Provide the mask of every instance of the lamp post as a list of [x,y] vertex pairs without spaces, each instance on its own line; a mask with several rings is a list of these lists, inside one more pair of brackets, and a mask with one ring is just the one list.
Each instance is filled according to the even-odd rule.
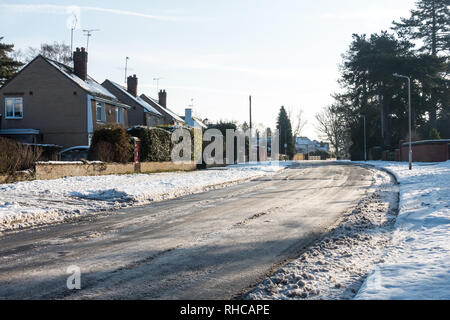
[[411,126],[411,81],[410,77],[394,73],[393,76],[396,77],[406,79],[408,80],[408,95],[409,113],[409,170],[412,170],[412,145]]
[[367,152],[366,135],[366,117],[365,115],[361,115],[362,118],[363,116],[364,130],[364,161],[368,162],[367,161]]

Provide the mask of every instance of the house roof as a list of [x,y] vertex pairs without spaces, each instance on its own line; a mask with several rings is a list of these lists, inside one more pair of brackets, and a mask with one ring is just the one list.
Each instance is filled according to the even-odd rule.
[[195,117],[192,117],[193,120],[201,127],[205,129],[208,127],[203,123],[203,121]]
[[167,114],[177,121],[183,122],[183,123],[185,122],[181,117],[171,110],[169,108],[161,106],[157,100],[150,97],[144,94],[142,94],[141,97],[143,96],[149,100],[161,109],[162,112]]
[[73,68],[53,60],[41,56],[49,63],[60,71],[67,77],[74,82],[83,89],[95,96],[103,97],[103,98],[111,100],[115,102],[119,102],[116,96],[115,96],[97,82],[91,77],[88,74],[86,81],[83,80],[77,76],[73,72]]
[[105,80],[109,82],[115,87],[119,90],[126,95],[135,102],[141,106],[147,111],[154,114],[163,116],[163,115],[152,106],[141,98],[140,97],[136,97],[129,93],[125,88],[118,84],[110,80]]

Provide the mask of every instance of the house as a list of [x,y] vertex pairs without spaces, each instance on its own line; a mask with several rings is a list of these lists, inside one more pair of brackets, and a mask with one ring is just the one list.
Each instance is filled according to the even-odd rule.
[[295,145],[296,151],[297,153],[306,154],[317,151],[322,151],[329,152],[330,148],[329,143],[327,143],[319,142],[315,140],[313,141],[306,137],[296,137],[295,140]]
[[134,75],[127,78],[127,89],[118,84],[110,80],[105,80],[102,84],[102,86],[115,95],[123,103],[132,107],[128,111],[128,126],[134,126],[141,125],[153,127],[163,124],[163,115],[152,106],[137,95],[138,78]]
[[89,145],[94,131],[97,127],[109,123],[115,123],[127,127],[127,110],[129,106],[119,101],[117,97],[103,87],[87,74],[88,54],[84,48],[77,48],[73,55],[74,64],[73,68],[39,55],[29,63],[10,80],[0,88],[0,106],[4,106],[0,111],[0,135],[6,137],[13,138],[24,143],[45,144],[58,145],[65,148],[73,146]]
[[185,111],[185,115],[186,116],[182,117],[188,127],[194,128],[207,129],[207,125],[204,124],[203,121],[198,118],[193,116],[192,113],[192,109],[190,108],[186,108]]
[[160,90],[158,94],[158,101],[145,94],[141,94],[140,98],[155,108],[159,112],[163,115],[163,125],[181,126],[185,126],[185,121],[173,111],[167,107],[167,94],[165,90]]

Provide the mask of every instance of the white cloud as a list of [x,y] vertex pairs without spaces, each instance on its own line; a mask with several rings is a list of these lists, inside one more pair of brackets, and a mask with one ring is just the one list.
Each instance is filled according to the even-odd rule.
[[139,17],[149,19],[164,21],[176,21],[181,20],[177,17],[158,15],[154,15],[132,11],[115,9],[98,7],[82,6],[64,6],[60,5],[38,4],[0,4],[0,8],[11,10],[16,12],[27,13],[38,13],[61,14],[65,14],[72,13],[74,8],[78,8],[83,11],[91,11],[109,13],[121,15]]

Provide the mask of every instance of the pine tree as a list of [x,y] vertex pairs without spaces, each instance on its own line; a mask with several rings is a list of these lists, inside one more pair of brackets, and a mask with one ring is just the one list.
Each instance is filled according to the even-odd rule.
[[419,40],[423,41],[423,45],[419,50],[422,52],[427,52],[435,57],[441,51],[450,51],[450,8],[449,10],[450,0],[421,0],[417,2],[417,10],[411,10],[411,16],[408,18],[401,18],[401,22],[393,22],[394,26],[393,29],[397,32],[400,37],[410,40]]
[[15,60],[10,56],[13,51],[14,45],[10,44],[2,43],[3,37],[0,37],[0,87],[8,80],[12,78],[17,71],[24,63]]
[[[450,49],[450,0],[421,0],[417,2],[417,10],[411,10],[411,16],[408,18],[401,18],[400,22],[393,22],[394,26],[393,28],[401,38],[423,43],[418,52],[426,53],[436,59],[439,53],[448,56]],[[439,92],[440,90],[436,84],[430,91],[425,93],[430,95],[429,115],[431,128],[436,128],[437,122],[437,116],[439,105],[442,105],[442,98]],[[439,73],[429,74],[429,79],[438,83],[440,79]]]
[[294,143],[293,139],[291,122],[285,109],[283,105],[280,109],[277,122],[277,130],[279,131],[280,143],[280,153],[287,155],[291,160],[293,157],[295,152],[294,147]]

